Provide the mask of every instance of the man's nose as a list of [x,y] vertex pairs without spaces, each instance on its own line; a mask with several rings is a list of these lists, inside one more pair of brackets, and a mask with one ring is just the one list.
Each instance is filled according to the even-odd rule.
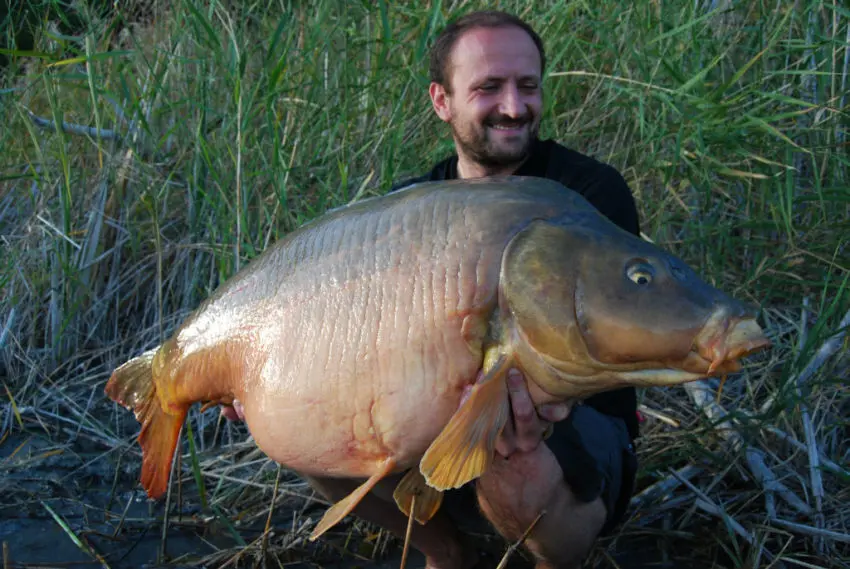
[[524,114],[524,104],[516,85],[510,84],[506,84],[503,90],[500,107],[500,112],[504,115],[513,118],[518,118]]

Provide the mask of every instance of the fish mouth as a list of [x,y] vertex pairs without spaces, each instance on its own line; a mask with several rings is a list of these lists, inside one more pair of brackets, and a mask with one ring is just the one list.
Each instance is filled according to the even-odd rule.
[[740,359],[767,348],[772,345],[753,316],[737,317],[729,317],[721,311],[714,314],[695,340],[691,353],[686,361],[687,368],[703,371],[707,376],[735,372],[741,369]]

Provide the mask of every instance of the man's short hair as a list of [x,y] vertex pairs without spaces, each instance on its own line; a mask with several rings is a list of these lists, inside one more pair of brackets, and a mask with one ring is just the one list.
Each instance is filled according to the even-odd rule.
[[505,12],[493,10],[471,12],[452,22],[440,33],[431,49],[429,70],[431,81],[442,85],[447,91],[451,91],[449,68],[450,59],[453,48],[460,37],[466,32],[475,28],[497,28],[514,26],[522,29],[530,36],[539,51],[541,66],[541,76],[545,67],[546,60],[544,47],[541,39],[531,26],[518,17]]

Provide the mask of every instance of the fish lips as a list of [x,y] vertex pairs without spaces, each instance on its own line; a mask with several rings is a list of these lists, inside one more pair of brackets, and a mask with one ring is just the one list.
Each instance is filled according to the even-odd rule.
[[695,350],[702,361],[706,364],[705,373],[709,375],[720,373],[726,373],[740,370],[740,359],[759,351],[769,348],[772,344],[756,321],[755,317],[749,314],[742,317],[725,317],[721,309],[710,321],[695,341]]

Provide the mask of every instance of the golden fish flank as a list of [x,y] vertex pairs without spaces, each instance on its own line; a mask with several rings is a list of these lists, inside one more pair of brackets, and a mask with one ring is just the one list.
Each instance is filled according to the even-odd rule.
[[[365,478],[367,482],[329,510],[313,534],[314,539],[345,516],[382,477],[414,467],[396,488],[396,501],[404,512],[416,494],[416,518],[423,524],[439,508],[441,492],[479,477],[491,462],[495,441],[509,415],[505,373],[511,365],[523,369],[535,403],[582,398],[625,385],[671,385],[739,369],[739,358],[770,345],[755,320],[755,311],[704,282],[681,260],[615,226],[577,194],[547,179],[509,177],[428,183],[331,211],[280,240],[223,285],[162,345],[118,367],[105,388],[111,399],[134,410],[142,426],[139,438],[143,453],[142,484],[152,498],[164,494],[176,441],[190,404],[241,400],[246,422],[258,446],[273,460],[303,474]],[[459,409],[461,395],[483,368],[485,377]]]

